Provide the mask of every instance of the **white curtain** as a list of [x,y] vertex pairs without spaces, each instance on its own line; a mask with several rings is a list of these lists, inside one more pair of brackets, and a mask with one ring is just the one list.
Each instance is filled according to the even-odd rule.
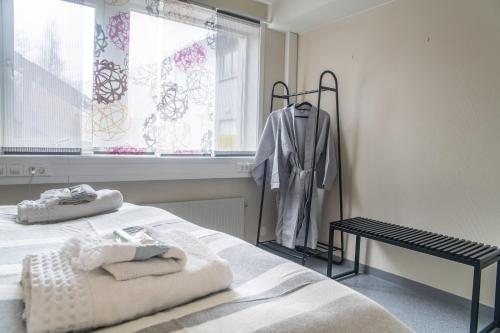
[[259,56],[259,25],[186,3],[172,0],[115,0],[75,1],[49,0],[45,1],[15,0],[13,7],[13,76],[7,92],[11,102],[5,112],[5,131],[4,152],[8,146],[14,151],[29,147],[31,152],[38,150],[53,151],[64,148],[76,151],[117,154],[212,155],[216,152],[242,152],[255,150],[257,135]]
[[93,37],[93,9],[72,3],[55,0],[38,1],[26,0],[16,0],[11,2],[7,1],[3,2],[4,45],[7,55],[4,79],[5,93],[4,131],[3,152],[25,153],[79,152],[81,147],[81,118],[82,110],[90,105],[91,88],[88,84],[91,78],[91,58],[85,56],[86,52],[91,52]]

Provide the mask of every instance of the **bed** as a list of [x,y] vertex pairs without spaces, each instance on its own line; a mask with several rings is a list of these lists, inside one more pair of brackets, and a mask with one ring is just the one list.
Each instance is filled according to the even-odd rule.
[[146,333],[189,332],[193,333],[204,332],[309,332],[313,333],[340,332],[412,332],[406,326],[379,305],[358,293],[309,269],[264,251],[246,242],[223,233],[199,227],[159,208],[124,204],[118,211],[102,215],[53,224],[34,225],[26,226],[15,222],[16,206],[0,206],[0,332],[24,332],[22,290],[19,284],[22,260],[25,255],[50,249],[57,249],[68,237],[85,233],[104,235],[119,227],[142,225],[162,229],[174,228],[186,231],[203,241],[210,249],[229,262],[234,272],[234,281],[229,289],[162,312],[124,322],[114,326],[97,329],[96,332],[141,332]]

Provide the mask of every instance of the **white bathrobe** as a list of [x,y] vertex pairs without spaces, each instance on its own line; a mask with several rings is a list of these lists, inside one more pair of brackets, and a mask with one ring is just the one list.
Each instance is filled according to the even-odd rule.
[[[276,229],[276,242],[293,249],[296,245],[303,245],[307,218],[305,209],[309,200],[310,178],[312,173],[314,138],[314,128],[317,109],[313,107],[308,112],[297,109],[293,106],[272,112],[268,119],[263,132],[255,158],[252,174],[258,185],[262,184],[264,169],[264,162],[273,155],[270,180],[272,189],[279,189],[278,202],[278,219]],[[319,224],[318,217],[318,188],[330,189],[336,177],[337,171],[336,157],[330,125],[330,116],[324,111],[320,109],[318,132],[318,143],[316,153],[316,165],[315,178],[311,208],[311,221],[307,245],[311,248],[316,248]]]

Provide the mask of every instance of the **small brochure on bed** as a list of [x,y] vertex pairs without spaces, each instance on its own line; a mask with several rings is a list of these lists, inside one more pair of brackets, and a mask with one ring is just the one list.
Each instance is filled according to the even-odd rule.
[[131,227],[120,229],[116,229],[113,233],[114,241],[119,244],[129,244],[135,246],[135,254],[132,261],[139,260],[146,260],[153,257],[163,255],[171,248],[163,242],[156,239],[151,236],[144,227],[138,226]]
[[140,226],[133,226],[128,228],[118,229],[114,230],[113,234],[117,242],[126,242],[140,244],[149,245],[159,243],[158,241],[154,239],[151,235],[149,235],[145,228]]

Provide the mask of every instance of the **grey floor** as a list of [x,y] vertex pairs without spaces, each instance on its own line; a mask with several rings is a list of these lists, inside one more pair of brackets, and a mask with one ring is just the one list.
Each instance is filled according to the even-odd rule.
[[[452,295],[441,292],[437,292],[433,289],[419,288],[397,283],[369,274],[360,274],[340,282],[379,303],[417,333],[428,333],[469,332],[469,325],[470,305],[465,300]],[[314,258],[310,258],[307,263],[307,267],[326,275],[326,261]],[[480,328],[492,320],[492,313],[487,309],[481,309],[480,318]],[[348,264],[333,267],[333,275],[349,269]],[[500,329],[495,329],[493,333],[500,333]]]

